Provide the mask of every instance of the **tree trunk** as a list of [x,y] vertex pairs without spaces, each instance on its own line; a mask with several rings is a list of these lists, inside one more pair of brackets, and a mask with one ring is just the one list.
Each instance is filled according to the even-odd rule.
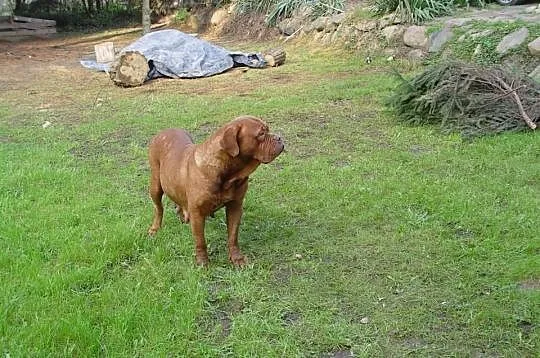
[[143,35],[144,35],[150,32],[151,23],[150,16],[150,0],[142,0],[142,17]]

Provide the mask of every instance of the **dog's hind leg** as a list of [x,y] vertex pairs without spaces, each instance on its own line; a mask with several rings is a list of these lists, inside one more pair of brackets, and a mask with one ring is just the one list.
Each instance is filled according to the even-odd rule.
[[154,235],[160,228],[162,224],[163,214],[163,207],[162,198],[164,193],[161,184],[159,176],[159,171],[154,168],[152,170],[149,190],[150,196],[154,204],[154,215],[153,222],[151,226],[148,231],[148,235]]

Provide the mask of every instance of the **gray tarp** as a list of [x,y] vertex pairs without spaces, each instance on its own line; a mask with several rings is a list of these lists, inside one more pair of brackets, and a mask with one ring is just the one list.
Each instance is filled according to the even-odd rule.
[[[145,35],[125,48],[120,52],[137,51],[143,54],[149,62],[150,69],[147,80],[160,77],[183,78],[190,78],[205,77],[221,73],[235,66],[264,67],[266,63],[261,55],[257,53],[249,54],[231,52],[223,48],[179,31],[170,29],[153,32]],[[85,67],[102,71],[109,71],[109,64],[98,63],[93,60],[80,60],[81,64]]]

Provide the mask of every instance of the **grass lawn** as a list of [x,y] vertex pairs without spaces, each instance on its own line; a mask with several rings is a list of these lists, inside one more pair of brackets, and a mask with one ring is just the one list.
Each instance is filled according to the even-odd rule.
[[[456,356],[461,357],[538,357],[540,336],[540,138],[537,133],[503,135],[467,141],[456,135],[443,135],[435,127],[412,127],[399,124],[382,104],[396,83],[381,60],[365,65],[363,57],[288,45],[287,65],[273,69],[235,72],[200,80],[158,80],[136,89],[114,88],[104,75],[74,68],[47,68],[47,75],[5,88],[0,99],[0,354],[7,357],[55,356],[328,357]],[[224,212],[206,222],[211,265],[207,270],[195,268],[190,227],[180,224],[169,201],[162,229],[153,240],[145,235],[152,219],[152,205],[147,193],[149,173],[145,149],[151,136],[165,127],[188,128],[199,142],[220,125],[242,113],[261,116],[286,139],[287,150],[275,162],[259,168],[251,178],[239,243],[252,264],[243,270],[234,269],[227,260]]]

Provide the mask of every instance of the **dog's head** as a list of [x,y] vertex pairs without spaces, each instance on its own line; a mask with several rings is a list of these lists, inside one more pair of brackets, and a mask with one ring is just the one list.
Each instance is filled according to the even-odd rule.
[[223,129],[223,133],[220,142],[221,147],[226,153],[232,157],[242,157],[254,159],[264,163],[268,163],[274,160],[284,149],[284,144],[282,138],[274,134],[270,134],[268,125],[258,118],[250,116],[242,116],[227,124]]

